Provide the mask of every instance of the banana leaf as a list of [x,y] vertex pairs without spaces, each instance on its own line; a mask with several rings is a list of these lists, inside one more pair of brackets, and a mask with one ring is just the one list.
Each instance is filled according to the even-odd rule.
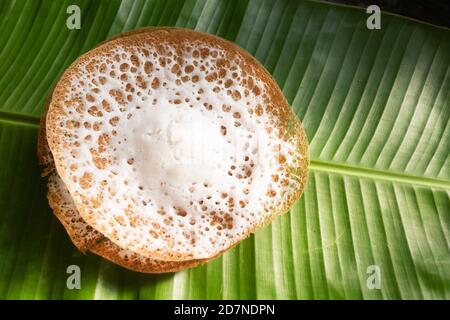
[[[381,14],[381,29],[369,30],[365,24],[369,15],[363,9],[312,1],[258,0],[223,1],[219,0],[99,0],[0,0],[0,298],[5,299],[450,299],[450,30],[389,14]],[[235,42],[260,60],[277,81],[305,128],[311,144],[311,172],[305,193],[289,212],[221,257],[200,267],[173,274],[155,275],[141,274],[125,270],[91,254],[83,255],[77,251],[47,205],[45,180],[41,178],[36,156],[36,144],[39,121],[47,95],[61,74],[76,57],[116,34],[143,26],[174,26],[208,32]],[[81,28],[72,30],[66,27],[68,5],[78,5],[81,10]],[[70,290],[67,285],[69,265],[78,265],[81,271],[81,289]]]

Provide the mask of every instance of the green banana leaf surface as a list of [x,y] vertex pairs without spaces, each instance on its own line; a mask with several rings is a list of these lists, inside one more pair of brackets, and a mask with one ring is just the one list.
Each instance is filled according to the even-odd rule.
[[[363,9],[313,1],[259,0],[226,1],[222,0],[102,0],[96,1],[0,0],[0,299],[11,299],[450,299],[450,30],[388,14],[381,14],[381,29],[369,30],[365,24],[369,15]],[[306,191],[290,211],[219,258],[202,266],[174,274],[152,275],[130,272],[92,254],[84,255],[77,251],[47,205],[45,179],[41,178],[36,156],[37,131],[47,95],[62,73],[78,56],[114,35],[143,26],[174,26],[208,32],[233,41],[256,57],[274,77],[302,122],[310,141],[311,169]],[[75,4],[81,8],[81,29],[66,28],[67,7]],[[70,264],[81,268],[81,290],[70,290],[66,284]]]

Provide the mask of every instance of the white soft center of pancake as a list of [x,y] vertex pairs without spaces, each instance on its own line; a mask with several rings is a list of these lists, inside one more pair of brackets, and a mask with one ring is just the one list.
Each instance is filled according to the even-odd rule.
[[[220,125],[216,118],[207,113],[201,112],[195,109],[182,105],[177,107],[171,106],[147,109],[136,128],[129,147],[135,151],[137,174],[143,177],[146,186],[150,188],[159,188],[161,182],[178,189],[182,188],[189,182],[197,180],[201,182],[209,179],[223,176],[224,166],[236,152],[235,144],[227,142],[226,138],[220,133]],[[223,177],[224,182],[229,179]]]

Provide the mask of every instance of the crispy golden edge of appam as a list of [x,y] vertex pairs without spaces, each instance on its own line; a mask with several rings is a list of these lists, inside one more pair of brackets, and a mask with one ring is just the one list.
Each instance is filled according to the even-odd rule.
[[[148,33],[162,38],[170,34],[181,40],[198,40],[209,43],[213,46],[218,46],[243,58],[244,62],[243,71],[251,71],[266,84],[268,93],[272,100],[270,105],[266,106],[265,112],[271,114],[277,122],[276,126],[282,134],[296,137],[297,147],[300,164],[299,168],[288,168],[289,172],[295,176],[300,184],[279,209],[273,210],[271,215],[259,224],[247,230],[242,237],[238,238],[230,247],[244,239],[256,230],[272,221],[277,216],[285,213],[301,195],[305,187],[308,175],[309,159],[308,141],[305,133],[299,121],[283,95],[276,82],[263,66],[251,55],[233,43],[209,34],[184,29],[164,27],[160,28],[147,28],[120,35],[79,57],[66,71],[58,82],[50,104],[50,108],[47,118],[47,138],[51,149],[58,159],[62,157],[64,136],[59,131],[58,120],[65,112],[62,103],[64,96],[70,85],[70,78],[78,72],[78,67],[86,61],[118,45],[127,46],[137,46],[145,41]],[[170,261],[183,261],[193,259],[190,255],[171,252],[167,250],[163,252],[159,251],[140,253],[152,258]],[[89,224],[95,224],[95,217],[88,214],[81,203],[75,203],[82,217],[89,217]],[[67,176],[63,167],[57,164],[57,171],[61,177]]]

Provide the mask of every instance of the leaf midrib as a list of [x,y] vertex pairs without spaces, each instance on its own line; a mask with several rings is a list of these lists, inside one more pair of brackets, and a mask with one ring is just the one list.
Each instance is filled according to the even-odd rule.
[[419,185],[435,188],[441,188],[450,189],[450,181],[442,179],[412,175],[404,173],[370,168],[346,164],[342,164],[334,162],[318,160],[311,160],[310,169],[317,171],[324,171],[328,173],[335,173],[350,176],[354,176],[386,181]]
[[[334,162],[311,159],[310,168],[316,171],[321,171],[329,173],[334,173],[349,176],[353,176],[386,181],[424,186],[434,188],[439,188],[450,189],[450,181],[442,179],[412,175],[404,173],[358,166],[347,164],[343,164]],[[32,115],[21,114],[9,112],[0,111],[0,122],[16,125],[39,128],[40,118]]]
[[22,114],[4,111],[0,110],[0,122],[8,123],[10,124],[26,126],[39,127],[40,119],[40,118],[32,115],[26,114]]

